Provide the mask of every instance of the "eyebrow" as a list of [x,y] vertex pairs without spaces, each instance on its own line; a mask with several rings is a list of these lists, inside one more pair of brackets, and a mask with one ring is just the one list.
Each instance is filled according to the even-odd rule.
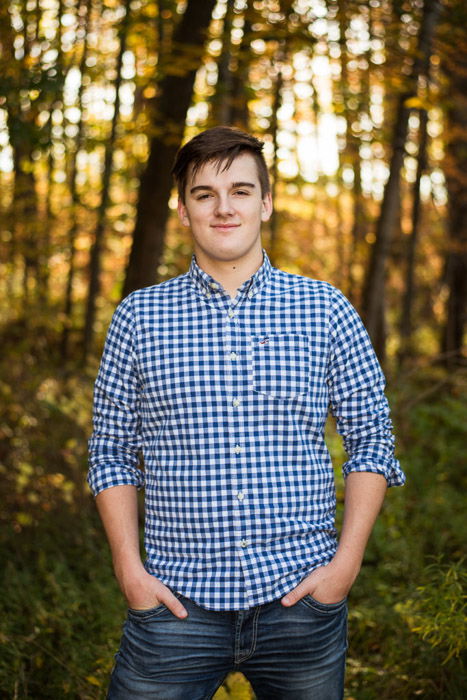
[[[239,181],[241,182],[233,182],[230,188],[247,187],[254,189],[256,184],[249,182],[245,182]],[[201,190],[205,190],[212,191],[214,188],[208,185],[198,185],[190,188],[190,194],[194,193]]]

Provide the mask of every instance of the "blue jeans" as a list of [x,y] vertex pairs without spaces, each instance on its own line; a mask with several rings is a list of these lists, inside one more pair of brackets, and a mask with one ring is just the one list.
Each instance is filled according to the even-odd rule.
[[347,608],[345,600],[336,604],[322,604],[308,595],[293,606],[286,608],[278,600],[241,611],[211,611],[202,608],[180,594],[175,593],[187,609],[188,617],[182,620],[176,617],[163,605],[144,611],[129,610],[108,693],[108,700],[209,700],[230,671],[241,671],[249,681],[258,700],[342,700],[347,639]]

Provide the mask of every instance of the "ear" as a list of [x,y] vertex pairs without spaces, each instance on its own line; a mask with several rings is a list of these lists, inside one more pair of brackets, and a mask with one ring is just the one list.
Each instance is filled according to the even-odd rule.
[[261,215],[261,219],[263,222],[267,222],[272,214],[273,206],[272,201],[272,197],[269,191],[262,200]]
[[190,226],[190,222],[188,217],[187,210],[185,205],[179,197],[177,207],[179,219],[184,226]]

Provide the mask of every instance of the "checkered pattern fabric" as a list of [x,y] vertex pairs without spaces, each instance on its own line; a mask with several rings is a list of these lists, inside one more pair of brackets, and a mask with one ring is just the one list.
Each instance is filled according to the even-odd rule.
[[[123,483],[145,488],[145,528],[146,568],[163,582],[207,609],[224,610],[244,609],[280,598],[316,567],[329,562],[336,550],[334,474],[323,434],[329,407],[335,416],[349,457],[343,468],[345,475],[352,471],[368,471],[383,474],[390,486],[404,483],[404,476],[394,456],[392,428],[383,391],[384,379],[361,319],[344,296],[331,285],[274,269],[265,253],[263,264],[253,277],[243,284],[234,300],[193,260],[188,273],[158,285],[134,292],[121,303],[112,319],[95,387],[94,431],[90,441],[89,483],[94,493]],[[141,452],[144,457],[144,472],[139,465]]]

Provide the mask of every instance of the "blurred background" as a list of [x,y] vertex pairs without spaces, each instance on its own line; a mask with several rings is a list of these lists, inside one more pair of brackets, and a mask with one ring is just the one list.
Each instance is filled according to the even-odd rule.
[[[276,211],[264,231],[264,245],[274,264],[287,271],[329,281],[343,290],[362,314],[387,375],[400,459],[407,474],[407,485],[389,494],[351,598],[346,699],[465,698],[465,625],[466,355],[464,346],[467,281],[467,6],[464,0],[117,0],[1,0],[0,9],[0,479],[2,502],[0,513],[0,697],[103,699],[124,615],[124,604],[114,582],[106,543],[85,480],[93,385],[105,332],[117,302],[130,291],[185,272],[192,256],[189,235],[177,222],[170,170],[178,146],[202,129],[221,123],[244,128],[264,140]],[[254,698],[245,678],[233,673],[216,695],[216,700]],[[339,509],[342,505],[342,446],[330,421],[327,440],[335,463]]]

